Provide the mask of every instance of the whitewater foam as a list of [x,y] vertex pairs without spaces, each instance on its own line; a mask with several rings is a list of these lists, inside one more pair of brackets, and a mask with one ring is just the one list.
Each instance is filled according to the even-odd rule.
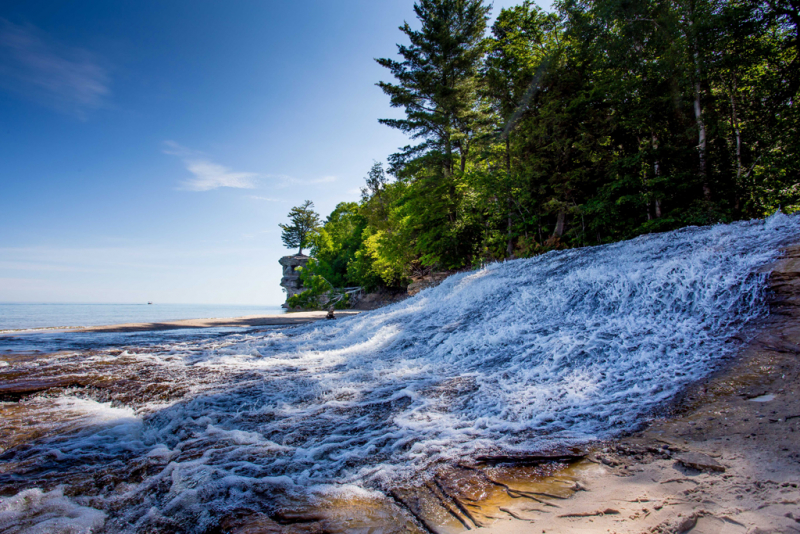
[[89,534],[102,527],[107,514],[92,508],[78,505],[63,495],[61,488],[50,492],[43,492],[38,489],[30,489],[9,498],[0,498],[0,532],[8,534]]
[[404,302],[353,317],[260,334],[172,344],[152,363],[215,369],[220,375],[219,386],[132,420],[111,421],[94,441],[85,433],[37,444],[31,456],[55,447],[88,468],[102,469],[110,456],[138,459],[151,475],[105,502],[123,512],[106,526],[112,530],[136,530],[168,520],[192,525],[200,532],[226,510],[270,508],[269,499],[296,491],[311,495],[333,484],[356,491],[386,488],[403,478],[418,476],[432,463],[493,452],[533,451],[599,439],[634,429],[687,384],[708,374],[717,362],[737,349],[733,340],[751,320],[767,315],[764,268],[779,256],[781,245],[800,239],[800,217],[778,214],[767,220],[679,230],[599,247],[553,252],[535,258],[495,264],[478,271],[456,275]]

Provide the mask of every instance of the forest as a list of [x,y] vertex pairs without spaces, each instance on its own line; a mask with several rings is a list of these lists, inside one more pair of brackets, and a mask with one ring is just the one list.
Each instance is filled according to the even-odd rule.
[[302,274],[307,286],[404,287],[413,276],[429,272],[475,268],[490,262],[536,255],[550,250],[601,244],[680,227],[763,217],[780,209],[788,213],[800,210],[800,116],[797,101],[800,84],[800,0],[559,0],[548,14],[529,1],[500,12],[489,28],[489,5],[481,0],[418,0],[414,7],[418,21],[401,25],[397,59],[377,59],[391,80],[377,82],[393,106],[404,111],[404,119],[380,119],[381,123],[406,133],[410,143],[367,171],[360,202],[341,203],[297,245],[310,247],[313,259]]

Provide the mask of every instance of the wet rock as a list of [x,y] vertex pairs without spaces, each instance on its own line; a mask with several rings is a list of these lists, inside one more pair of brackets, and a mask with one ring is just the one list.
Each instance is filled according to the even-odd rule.
[[83,377],[64,376],[66,377],[54,378],[30,379],[15,380],[8,382],[0,382],[0,400],[8,402],[13,402],[18,401],[22,398],[56,388],[83,387],[87,385],[90,381]]
[[697,515],[692,515],[680,521],[675,531],[680,534],[688,532],[694,528],[697,524]]
[[683,466],[701,471],[706,471],[725,472],[726,468],[709,456],[701,453],[693,452],[688,452],[677,456],[676,460]]

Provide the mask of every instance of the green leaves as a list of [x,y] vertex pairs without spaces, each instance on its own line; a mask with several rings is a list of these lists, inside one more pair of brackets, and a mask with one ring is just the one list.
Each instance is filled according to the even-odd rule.
[[335,285],[404,285],[411,275],[432,269],[455,269],[501,259],[542,253],[555,248],[604,243],[691,224],[703,224],[769,215],[779,207],[788,212],[800,210],[800,67],[800,18],[796,0],[672,0],[560,0],[555,13],[545,13],[528,0],[500,12],[487,36],[487,7],[479,0],[419,0],[415,6],[420,28],[399,27],[407,42],[397,47],[401,59],[377,59],[395,79],[377,84],[406,116],[381,122],[406,133],[413,142],[389,157],[390,181],[379,163],[369,171],[360,204],[341,204],[311,239],[317,261],[310,269]]
[[309,241],[309,236],[311,232],[319,226],[319,215],[312,209],[314,205],[311,201],[307,200],[300,206],[293,207],[288,215],[290,222],[289,224],[279,224],[282,230],[281,238],[284,244],[288,248],[300,247],[298,254],[302,254],[303,248],[307,248]]

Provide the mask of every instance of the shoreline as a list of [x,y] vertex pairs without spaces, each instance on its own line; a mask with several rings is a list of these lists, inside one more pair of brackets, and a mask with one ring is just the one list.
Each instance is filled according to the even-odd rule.
[[[221,318],[203,318],[172,320],[153,322],[137,322],[108,325],[83,326],[43,327],[38,328],[5,330],[0,331],[0,337],[10,335],[23,335],[27,334],[72,332],[79,333],[118,333],[171,330],[178,329],[193,329],[235,327],[246,328],[264,326],[288,326],[304,324],[325,319],[327,311],[304,311],[302,312],[293,312],[277,315],[255,315]],[[336,310],[336,316],[341,317],[359,314],[360,310]]]

